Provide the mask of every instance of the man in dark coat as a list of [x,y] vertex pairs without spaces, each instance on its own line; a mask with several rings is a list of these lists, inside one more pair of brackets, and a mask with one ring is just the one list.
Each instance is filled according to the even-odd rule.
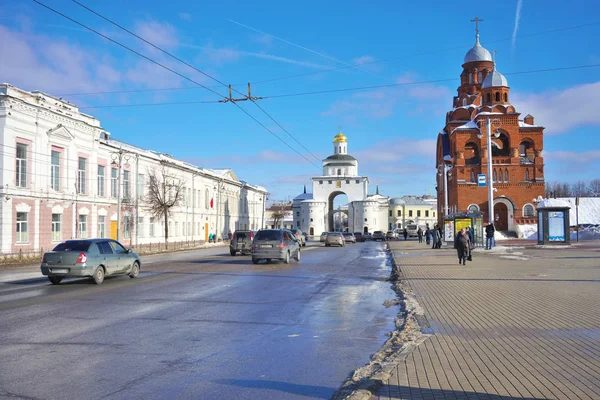
[[486,227],[485,229],[486,235],[486,244],[485,249],[487,250],[491,250],[491,249],[494,245],[494,239],[495,229],[493,223],[489,223]]
[[419,243],[422,243],[423,236],[423,232],[420,226],[417,231],[417,235]]
[[431,240],[431,231],[428,224],[425,232],[426,244],[429,245]]
[[470,240],[465,228],[462,228],[460,232],[457,235],[454,242],[454,247],[457,251],[458,258],[459,260],[459,264],[466,265],[466,261],[469,255],[470,251]]
[[442,245],[443,232],[441,226],[438,226],[437,230],[438,232],[437,242],[437,246],[436,248],[440,249]]
[[403,232],[404,240],[407,240],[408,232],[406,228],[404,228]]

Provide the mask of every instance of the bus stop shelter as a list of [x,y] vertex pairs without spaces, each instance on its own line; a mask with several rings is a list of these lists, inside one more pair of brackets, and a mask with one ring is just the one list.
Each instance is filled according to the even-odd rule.
[[559,244],[570,245],[570,224],[569,215],[570,205],[567,201],[558,199],[547,199],[540,202],[537,207],[538,219],[538,245]]
[[469,227],[473,232],[475,246],[484,246],[485,240],[483,225],[483,217],[481,212],[470,213],[466,212],[458,212],[449,215],[444,218],[444,241],[447,243],[453,243],[455,237],[461,229]]

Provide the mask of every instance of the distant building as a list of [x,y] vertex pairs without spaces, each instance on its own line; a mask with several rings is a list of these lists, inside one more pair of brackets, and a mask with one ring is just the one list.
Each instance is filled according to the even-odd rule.
[[293,221],[292,206],[292,202],[285,202],[283,203],[275,203],[268,207],[265,212],[265,229],[292,229],[294,226]]
[[[368,178],[358,174],[358,160],[352,156],[348,154],[348,144],[346,136],[340,131],[333,139],[334,153],[323,160],[323,174],[312,178],[312,193],[307,193],[305,188],[304,193],[296,197],[293,201],[293,220],[294,226],[311,235],[317,235],[324,231],[335,231],[334,216],[337,212],[347,214],[347,231],[370,232],[387,229],[388,209],[388,198],[380,195],[378,189],[375,194],[368,194]],[[348,195],[348,208],[334,209],[334,199],[341,194]]]
[[429,225],[432,229],[438,223],[437,212],[437,207],[435,198],[410,196],[405,196],[400,198],[394,198],[390,199],[388,218],[388,230],[405,229],[407,225],[414,224],[425,226]]
[[[127,246],[164,242],[164,218],[151,214],[146,197],[150,175],[158,168],[163,167],[183,184],[182,199],[172,210],[172,216],[169,220],[169,241],[207,240],[210,233],[223,237],[237,229],[257,229],[264,225],[264,209],[267,193],[265,189],[239,180],[232,170],[200,168],[162,153],[137,147],[111,138],[109,133],[101,127],[100,121],[79,111],[75,105],[41,92],[27,92],[6,84],[0,84],[0,144],[2,151],[0,158],[0,253],[30,252],[50,249],[63,240],[75,238],[110,237],[119,239]],[[121,201],[120,221],[118,225],[118,205],[119,192]]]
[[[510,101],[510,90],[507,79],[498,70],[490,52],[481,46],[477,30],[475,46],[465,54],[458,94],[453,100],[453,108],[446,115],[445,126],[438,136],[436,161],[437,177],[438,219],[442,221],[446,206],[451,212],[482,212],[486,224],[490,217],[494,220],[497,230],[514,230],[515,225],[537,223],[534,199],[544,195],[543,127],[535,124],[533,115],[526,115],[523,119]],[[494,184],[493,216],[488,216],[488,187],[478,187],[478,174],[488,174],[488,154],[486,121],[489,117],[496,122],[492,130],[492,180]],[[447,185],[445,189],[444,164],[451,167],[447,175]],[[448,205],[444,200],[447,189]]]

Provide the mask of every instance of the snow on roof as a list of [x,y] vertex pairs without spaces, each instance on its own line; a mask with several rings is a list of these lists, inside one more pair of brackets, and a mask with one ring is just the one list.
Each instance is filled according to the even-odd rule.
[[313,199],[313,194],[311,193],[302,193],[294,198],[294,200],[304,200]]
[[542,126],[538,125],[528,124],[522,121],[519,121],[519,127],[530,128],[543,128]]
[[473,119],[465,124],[462,125],[454,129],[454,130],[458,130],[475,129],[479,129],[478,125],[477,124]]
[[538,204],[537,208],[543,208],[562,207],[571,207],[570,203],[568,201],[561,199],[545,199],[539,203]]

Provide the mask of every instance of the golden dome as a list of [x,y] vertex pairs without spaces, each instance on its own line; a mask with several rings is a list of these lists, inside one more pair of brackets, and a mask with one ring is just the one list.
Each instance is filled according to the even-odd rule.
[[347,139],[345,135],[341,132],[339,132],[334,138],[334,143],[346,143],[347,141]]

